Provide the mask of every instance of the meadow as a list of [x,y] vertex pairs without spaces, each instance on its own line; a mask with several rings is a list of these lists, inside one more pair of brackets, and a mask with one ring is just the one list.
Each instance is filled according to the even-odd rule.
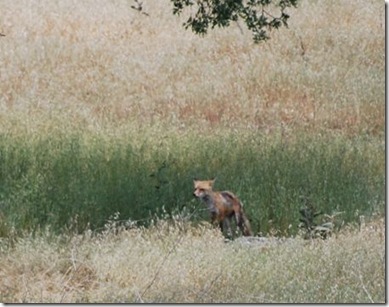
[[[48,1],[4,1],[0,1],[0,53],[0,264],[2,302],[117,302],[122,301],[189,302],[300,302],[381,302],[385,300],[384,273],[385,151],[385,17],[383,4],[378,1],[301,1],[297,9],[290,10],[289,28],[273,31],[269,42],[254,44],[248,31],[235,22],[227,29],[216,29],[202,38],[182,28],[184,17],[173,16],[168,1],[144,2],[145,15],[131,9],[131,1],[118,0]],[[206,224],[209,215],[192,195],[193,178],[217,178],[216,189],[231,190],[240,197],[256,235],[294,237],[295,243],[263,251],[233,242],[225,244],[220,234]],[[324,242],[306,242],[299,238],[299,209],[308,204],[330,216],[336,215],[339,234]],[[363,231],[356,227],[363,218],[372,226]],[[298,277],[302,263],[307,265],[305,281]],[[239,297],[233,297],[237,279],[243,294]],[[240,270],[217,271],[229,265]],[[323,280],[330,275],[331,285]],[[162,259],[166,265],[159,270]]]
[[89,231],[79,235],[69,235],[65,234],[54,236],[48,231],[38,236],[24,236],[12,247],[2,247],[0,261],[0,301],[7,303],[241,303],[382,303],[386,302],[385,283],[385,223],[381,218],[358,229],[352,227],[344,228],[341,233],[326,240],[304,240],[300,238],[287,239],[275,244],[255,244],[239,239],[226,244],[219,231],[206,225],[194,226],[181,221],[169,222],[161,219],[149,228],[124,229],[116,224],[114,220],[106,224],[103,231],[97,235]]

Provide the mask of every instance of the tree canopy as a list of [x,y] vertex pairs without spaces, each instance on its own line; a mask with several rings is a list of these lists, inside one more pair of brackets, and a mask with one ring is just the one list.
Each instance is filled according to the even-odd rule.
[[190,10],[190,17],[184,23],[185,28],[191,28],[196,34],[205,35],[209,28],[222,27],[228,27],[232,21],[238,22],[239,19],[243,20],[248,29],[252,32],[254,42],[264,41],[270,38],[269,33],[272,29],[277,29],[283,26],[288,27],[288,23],[289,16],[285,10],[290,7],[297,7],[298,0],[171,0],[173,7],[173,14],[177,15],[181,14],[184,10]]

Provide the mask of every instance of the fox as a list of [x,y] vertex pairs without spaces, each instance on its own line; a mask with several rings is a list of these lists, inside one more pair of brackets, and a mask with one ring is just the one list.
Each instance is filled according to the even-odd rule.
[[215,225],[219,224],[220,229],[223,235],[226,225],[229,236],[232,236],[230,222],[234,216],[237,227],[241,230],[243,236],[252,236],[252,232],[249,220],[244,212],[242,203],[235,194],[229,191],[213,191],[213,186],[216,178],[210,180],[201,180],[193,179],[194,187],[193,195],[206,204],[211,216],[211,223]]

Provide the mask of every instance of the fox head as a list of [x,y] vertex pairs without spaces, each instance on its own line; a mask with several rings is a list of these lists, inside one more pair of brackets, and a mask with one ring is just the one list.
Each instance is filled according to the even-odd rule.
[[215,179],[211,179],[213,180],[194,180],[194,196],[199,197],[197,198],[202,198],[207,195],[212,191],[213,186]]

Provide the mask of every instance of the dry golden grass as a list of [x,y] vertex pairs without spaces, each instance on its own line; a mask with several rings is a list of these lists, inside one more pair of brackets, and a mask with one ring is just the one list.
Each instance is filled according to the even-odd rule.
[[108,1],[79,1],[17,1],[2,1],[0,31],[7,35],[0,40],[2,59],[0,71],[0,107],[1,129],[16,131],[47,131],[55,127],[98,131],[108,128],[138,131],[140,127],[155,127],[159,132],[162,128],[178,132],[224,129],[257,130],[265,134],[281,131],[292,134],[298,131],[334,132],[349,135],[364,133],[371,135],[383,135],[384,122],[384,7],[381,1],[330,1],[322,2],[302,1],[299,8],[291,11],[290,29],[275,31],[267,44],[253,45],[249,31],[241,32],[236,23],[227,29],[218,29],[201,38],[182,28],[183,19],[172,15],[168,1],[146,2],[143,7],[150,17],[145,16],[130,8],[130,2],[120,0]]
[[49,234],[20,239],[11,247],[2,246],[0,257],[0,285],[1,301],[10,303],[33,302],[57,303],[62,302],[90,302],[107,303],[130,302],[178,302],[182,303],[223,302],[254,302],[258,303],[289,302],[356,303],[385,302],[385,226],[383,220],[378,220],[359,230],[355,229],[344,230],[339,234],[325,241],[320,240],[306,241],[298,238],[290,239],[278,244],[264,245],[242,240],[225,243],[220,233],[205,226],[195,228],[183,222],[169,223],[161,220],[153,228],[124,230],[115,227],[113,222],[102,234],[96,236],[89,233],[52,238]]

